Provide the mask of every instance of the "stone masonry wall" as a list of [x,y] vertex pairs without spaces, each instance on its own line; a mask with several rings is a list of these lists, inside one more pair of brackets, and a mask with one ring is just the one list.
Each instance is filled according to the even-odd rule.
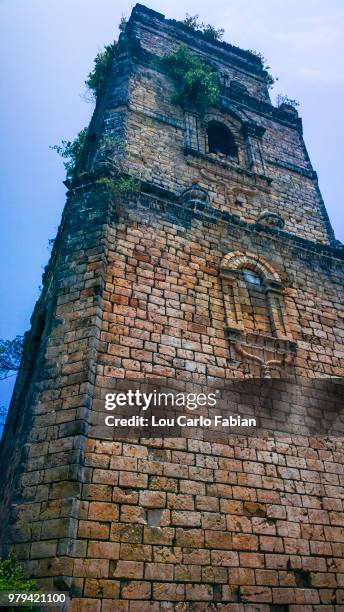
[[[300,121],[295,112],[272,108],[259,61],[245,52],[221,43],[210,44],[156,13],[137,6],[127,27],[131,45],[118,57],[102,99],[98,102],[89,132],[96,136],[86,147],[79,173],[69,185],[68,200],[27,341],[26,358],[30,366],[18,380],[1,449],[1,543],[4,551],[13,546],[28,575],[36,577],[42,589],[70,591],[70,612],[144,611],[299,612],[344,611],[344,500],[342,386],[344,362],[343,339],[343,251],[334,239],[303,142]],[[105,391],[148,381],[184,390],[217,389],[226,394],[232,412],[243,410],[258,417],[260,427],[254,435],[223,434],[193,426],[176,437],[123,436],[104,426]],[[248,89],[239,102],[228,85],[219,105],[202,118],[171,106],[172,82],[152,66],[152,55],[172,47],[176,39],[186,43]],[[125,169],[142,180],[140,192],[120,198],[111,196],[99,185],[101,136],[125,137]],[[237,164],[206,152],[205,122],[215,117],[229,125],[236,137],[240,152]],[[262,278],[253,321],[242,274],[243,269]],[[267,210],[284,218],[284,228],[258,222],[260,213]],[[261,334],[254,328],[269,321],[270,334]],[[239,352],[243,346],[253,353],[248,357]],[[195,125],[201,138],[196,151]]]
[[[300,135],[294,129],[272,124],[262,138],[261,148],[266,167],[266,175],[273,180],[272,185],[257,186],[246,165],[238,167],[225,161],[217,163],[213,156],[208,156],[204,160],[184,153],[184,129],[183,116],[180,111],[176,124],[168,124],[163,117],[157,120],[146,113],[164,113],[162,99],[166,100],[174,90],[163,82],[158,89],[156,79],[147,80],[141,75],[135,76],[135,87],[132,92],[130,107],[132,111],[127,118],[128,150],[129,154],[128,167],[139,177],[178,194],[196,182],[210,191],[213,206],[241,215],[244,220],[253,222],[257,221],[260,213],[267,209],[281,213],[286,224],[286,229],[306,238],[327,242],[327,232],[319,212],[319,198],[314,179],[274,164],[275,160],[295,165],[301,173],[304,166],[309,167],[309,163],[305,161]],[[240,125],[235,126],[235,121],[228,119],[228,113],[224,123],[230,127],[234,133],[239,132]],[[222,120],[224,114],[215,111],[203,118],[205,125],[208,118]],[[246,196],[245,206],[238,207],[236,195],[243,191]],[[168,108],[165,112],[170,119],[176,115],[177,109]],[[201,149],[204,153],[204,134],[200,128]],[[241,143],[243,160],[245,158],[245,142]],[[284,142],[284,151],[277,143]],[[265,124],[256,117],[257,124]]]
[[343,454],[340,445],[287,436],[279,440],[235,439],[222,444],[183,439],[153,440],[138,444],[89,440],[86,457],[91,473],[91,483],[84,486],[78,533],[83,559],[73,561],[76,592],[92,599],[87,603],[95,609],[100,609],[99,595],[103,595],[102,610],[119,609],[129,610],[225,610],[233,612],[244,610],[340,610],[343,594],[341,590],[343,570],[342,513],[341,487]]
[[309,255],[264,232],[244,232],[224,223],[204,223],[194,220],[190,227],[171,221],[171,217],[159,218],[158,214],[142,207],[140,211],[136,209],[116,226],[116,246],[107,269],[106,311],[103,317],[104,356],[98,362],[98,374],[120,377],[142,378],[146,376],[162,375],[173,378],[181,376],[195,383],[205,383],[210,378],[217,384],[222,379],[236,377],[247,368],[247,364],[231,361],[226,331],[223,291],[220,275],[220,263],[229,251],[253,252],[270,262],[284,280],[285,321],[298,345],[295,361],[295,375],[299,377],[340,376],[344,375],[342,264],[328,259]]
[[[324,242],[329,240],[327,221],[324,217],[316,176],[313,170],[303,141],[300,120],[293,109],[284,114],[272,107],[262,72],[252,60],[240,64],[240,58],[225,54],[215,45],[200,43],[196,37],[181,31],[174,23],[162,20],[153,12],[149,16],[131,17],[131,37],[141,49],[131,73],[126,121],[128,167],[131,173],[177,194],[196,183],[209,190],[212,205],[239,215],[246,221],[256,222],[260,213],[267,209],[282,214],[287,230],[309,239]],[[215,66],[224,76],[231,68],[231,74],[223,91],[219,108],[210,108],[205,115],[197,117],[197,147],[185,154],[185,128],[186,116],[181,108],[171,103],[174,87],[170,78],[161,72],[157,59],[185,41],[190,49]],[[206,127],[210,120],[221,121],[231,129],[239,147],[239,163],[230,162],[223,156],[207,154]],[[120,99],[114,100],[110,88],[111,114],[105,127],[109,135],[113,129],[111,118],[115,123],[117,102],[121,110]],[[233,98],[231,83],[243,84],[249,92],[248,98]],[[249,121],[262,130],[262,135],[245,136],[246,125]],[[237,192],[244,192],[246,203],[238,207]],[[251,82],[260,83],[260,90],[252,88]],[[251,160],[258,155],[260,163]]]
[[[236,232],[234,227],[194,220],[191,226],[148,208],[148,196],[142,197],[141,208],[133,201],[130,216],[114,217],[109,212],[99,219],[108,219],[105,277],[97,254],[90,248],[86,268],[73,257],[73,282],[58,302],[53,328],[32,407],[34,417],[27,437],[25,468],[12,512],[9,536],[29,573],[35,575],[44,589],[69,589],[73,595],[70,610],[154,610],[173,609],[242,611],[254,604],[258,610],[340,610],[342,594],[343,518],[343,451],[341,439],[298,435],[234,436],[209,438],[199,429],[180,438],[136,439],[111,439],[112,433],[91,428],[104,410],[104,389],[115,388],[123,377],[134,382],[145,377],[172,379],[192,390],[197,385],[222,386],[224,377],[238,377],[243,364],[231,362],[223,329],[223,303],[217,270],[227,248],[253,249],[266,256],[277,236]],[[295,257],[294,267],[284,268],[285,253],[293,246],[281,245],[272,262],[285,279],[291,274],[287,311],[296,338],[300,339],[295,365],[298,376],[314,376],[340,370],[340,358],[334,356],[336,337],[340,343],[340,319],[327,317],[329,300],[337,308],[336,278],[340,268],[330,271],[326,259],[314,253]],[[100,309],[96,353],[90,352],[90,326],[81,324],[80,311],[88,312],[95,299]],[[311,412],[320,406],[319,390],[310,399]],[[99,195],[93,200],[86,196],[86,212],[92,219],[91,202],[98,205]],[[89,378],[93,388],[86,402],[82,392]],[[319,293],[320,283],[314,284],[314,269],[318,280],[323,274],[324,294]],[[87,377],[82,374],[82,365],[91,356]],[[102,277],[101,303],[94,297],[98,294]],[[63,350],[63,359],[57,359],[57,346]],[[82,275],[77,283],[75,275],[78,267]],[[283,402],[291,402],[285,392]]]

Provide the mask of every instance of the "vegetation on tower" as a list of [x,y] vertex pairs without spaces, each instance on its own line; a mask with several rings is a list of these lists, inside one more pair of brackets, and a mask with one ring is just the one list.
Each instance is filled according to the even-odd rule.
[[94,60],[94,65],[87,78],[85,81],[86,86],[91,95],[92,98],[95,102],[105,82],[108,69],[115,50],[117,45],[117,41],[113,43],[105,46],[103,50],[98,53]]
[[[96,56],[94,60],[94,65],[87,78],[85,81],[86,86],[91,95],[91,99],[95,102],[105,82],[107,73],[118,44],[116,40],[113,43],[105,46]],[[122,15],[119,27],[120,32],[124,32],[127,25],[127,21],[126,17]]]
[[284,105],[290,106],[296,109],[296,108],[300,106],[300,104],[297,100],[290,98],[286,95],[282,94],[278,94],[276,98],[276,103],[278,108]]
[[191,30],[203,33],[204,38],[210,41],[218,41],[222,40],[225,31],[223,28],[217,29],[210,24],[206,24],[198,21],[199,15],[190,16],[187,12],[185,19],[181,22]]
[[[115,40],[113,43],[105,46],[95,57],[93,67],[84,83],[90,96],[86,99],[95,103],[105,83],[107,73],[118,44]],[[88,128],[83,128],[77,135],[75,139],[71,141],[67,140],[62,140],[61,144],[49,147],[58,153],[61,157],[65,159],[64,166],[66,170],[66,178],[71,179],[73,175],[87,138]],[[127,25],[127,19],[122,15],[119,27],[120,32],[124,32]]]
[[85,127],[81,130],[73,141],[62,140],[60,145],[56,145],[50,146],[50,149],[55,150],[62,158],[66,159],[64,165],[66,172],[66,178],[71,179],[74,173],[77,164],[85,144],[88,132],[88,128]]
[[277,80],[278,82],[278,77],[273,77],[269,71],[271,66],[267,65],[267,60],[261,52],[251,49],[247,51],[260,60],[262,66],[265,74],[265,80],[268,86],[268,88],[270,88],[274,85]]
[[213,67],[190,52],[186,45],[180,45],[170,53],[163,56],[160,61],[164,69],[168,72],[174,83],[176,91],[173,97],[172,101],[184,107],[191,107],[203,113],[210,105],[216,104],[220,95],[220,77],[218,72]]
[[115,178],[101,177],[96,182],[97,185],[105,189],[107,193],[111,196],[124,196],[130,193],[139,192],[141,183],[140,181],[129,176],[119,176]]

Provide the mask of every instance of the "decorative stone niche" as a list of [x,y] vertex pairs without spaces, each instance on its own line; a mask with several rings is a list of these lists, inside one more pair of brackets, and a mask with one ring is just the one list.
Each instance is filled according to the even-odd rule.
[[221,265],[221,273],[226,319],[226,331],[230,346],[231,357],[234,361],[251,362],[259,366],[262,377],[270,378],[277,373],[281,374],[286,367],[291,365],[295,355],[296,345],[287,327],[284,299],[283,295],[284,287],[278,274],[266,261],[254,254],[248,253],[232,252],[225,256]]

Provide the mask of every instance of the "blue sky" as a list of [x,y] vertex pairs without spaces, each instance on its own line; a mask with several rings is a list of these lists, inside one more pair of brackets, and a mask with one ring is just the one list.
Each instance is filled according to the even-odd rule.
[[[48,147],[65,139],[71,139],[88,123],[93,107],[84,101],[84,82],[97,52],[118,35],[118,24],[122,14],[128,16],[135,3],[117,0],[0,0],[2,94],[0,100],[0,115],[4,123],[0,145],[1,191],[1,220],[0,259],[2,286],[0,306],[0,337],[10,338],[28,329],[30,316],[39,293],[42,271],[49,257],[48,240],[55,236],[65,199],[64,172],[61,159]],[[271,96],[282,93],[298,100],[304,124],[305,139],[337,238],[344,241],[344,222],[342,212],[344,137],[342,114],[344,98],[344,72],[342,68],[344,53],[344,3],[340,0],[290,0],[286,1],[267,0],[175,0],[170,3],[164,0],[150,0],[146,5],[172,18],[183,19],[187,12],[226,30],[225,40],[242,47],[261,51],[266,58],[273,74],[279,77]],[[0,383],[0,404],[7,403],[11,390],[11,381]]]

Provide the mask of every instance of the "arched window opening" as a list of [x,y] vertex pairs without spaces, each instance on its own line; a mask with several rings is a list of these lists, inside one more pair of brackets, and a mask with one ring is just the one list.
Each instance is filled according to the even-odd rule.
[[278,273],[271,267],[269,263],[253,253],[242,253],[236,251],[227,254],[222,260],[220,270],[222,281],[226,326],[226,332],[229,342],[231,359],[250,368],[249,375],[262,376],[267,378],[276,377],[277,373],[292,365],[296,351],[296,346],[286,320],[286,307],[283,296],[283,285]]
[[237,156],[238,148],[235,142],[233,135],[229,129],[223,124],[215,122],[208,123],[207,131],[208,149],[209,153],[221,154],[232,157]]
[[244,325],[247,331],[263,333],[271,336],[273,332],[271,324],[270,309],[268,304],[264,285],[260,276],[255,272],[250,269],[242,268],[241,273],[242,313],[243,313]]

